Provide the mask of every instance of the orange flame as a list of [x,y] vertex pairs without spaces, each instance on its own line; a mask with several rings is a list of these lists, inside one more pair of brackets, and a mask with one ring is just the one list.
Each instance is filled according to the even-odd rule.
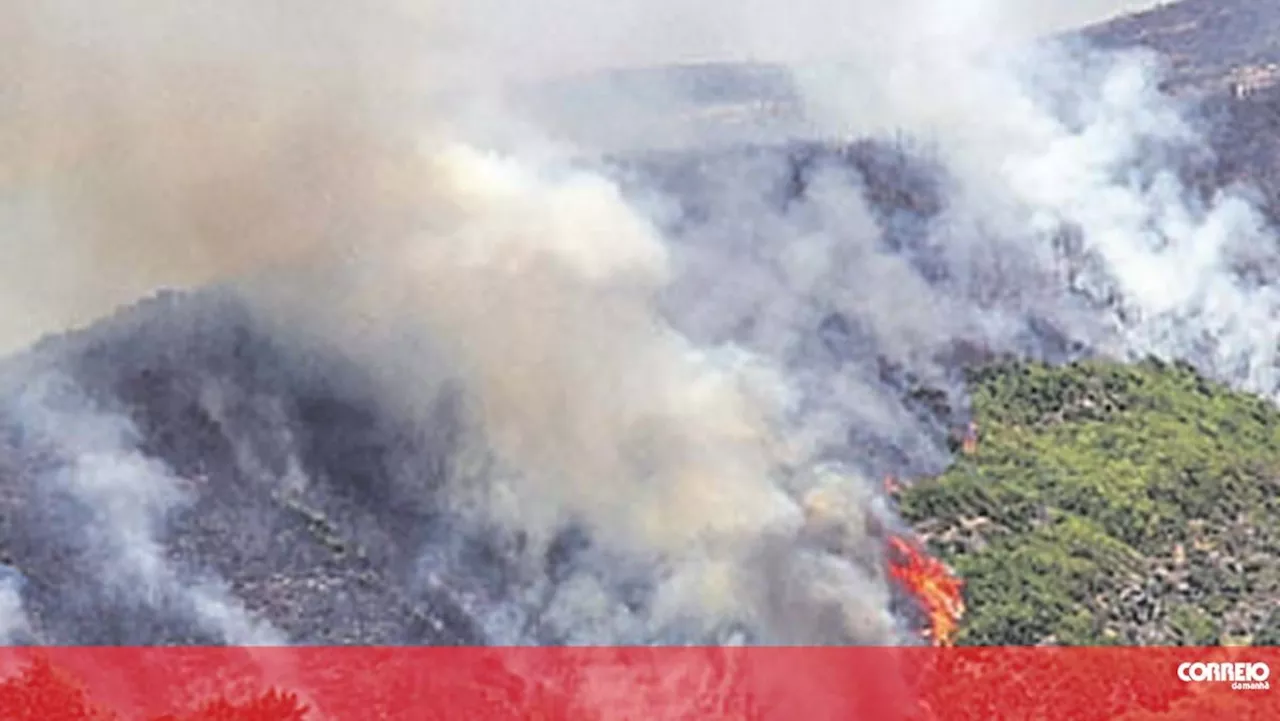
[[963,439],[962,448],[962,453],[967,456],[971,456],[977,451],[978,435],[978,428],[976,423],[971,421],[968,425]]
[[895,536],[889,539],[891,551],[889,565],[890,574],[913,596],[927,614],[929,626],[925,633],[935,645],[944,646],[951,645],[965,608],[962,593],[963,581],[955,576],[945,564],[928,554],[916,545]]
[[897,496],[902,490],[902,486],[897,480],[893,474],[889,474],[885,476],[883,483],[883,488],[886,495],[893,496]]

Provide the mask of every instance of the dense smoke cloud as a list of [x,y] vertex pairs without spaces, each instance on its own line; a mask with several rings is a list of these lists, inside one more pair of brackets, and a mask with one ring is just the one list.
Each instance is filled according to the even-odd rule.
[[416,54],[406,50],[426,42],[394,6],[290,2],[263,4],[236,1],[198,7],[132,0],[92,4],[54,1],[0,4],[5,37],[0,66],[7,97],[0,125],[5,203],[2,207],[5,306],[0,322],[0,340],[9,350],[46,331],[91,321],[105,310],[164,286],[193,286],[253,271],[361,237],[372,241],[393,226],[402,207],[404,159],[413,155],[425,75],[411,66]]
[[[55,4],[12,10],[14,25],[26,28],[5,72],[26,80],[22,109],[7,125],[14,185],[44,204],[57,227],[21,228],[21,246],[52,268],[55,296],[38,305],[71,320],[159,285],[189,285],[259,273],[292,260],[339,266],[335,294],[317,304],[308,286],[285,284],[272,309],[288,313],[290,287],[306,291],[306,325],[341,338],[371,317],[385,338],[404,330],[426,336],[468,389],[484,441],[517,471],[517,482],[485,491],[511,494],[521,516],[504,519],[546,544],[552,523],[581,517],[620,549],[652,556],[675,569],[671,590],[719,614],[742,600],[736,569],[767,528],[799,526],[799,508],[772,483],[779,460],[765,396],[773,392],[680,339],[659,316],[651,297],[667,278],[662,237],[602,177],[557,177],[559,164],[489,156],[431,126],[443,116],[418,113],[411,90],[431,89],[413,73],[417,53],[398,40],[400,14],[350,11],[338,4],[277,15],[236,4],[200,11],[130,7],[83,9]],[[101,429],[86,448],[78,431],[116,421],[62,411],[50,426],[45,399],[37,398],[14,411],[64,444],[72,466],[66,481],[93,507],[131,509],[142,515],[102,517],[106,547],[117,549],[131,588],[151,597],[178,582],[160,561],[156,525],[175,499],[166,475]],[[392,369],[412,360],[388,344],[372,362]],[[221,599],[199,594],[196,612],[215,611]],[[424,399],[434,380],[397,378],[421,384]],[[145,504],[124,503],[131,488]]]
[[[1193,361],[1207,372],[1257,392],[1272,394],[1277,390],[1275,332],[1277,302],[1274,278],[1265,274],[1275,251],[1274,235],[1253,206],[1247,188],[1222,188],[1209,197],[1183,180],[1182,171],[1209,153],[1193,122],[1193,109],[1158,92],[1162,69],[1156,59],[1141,53],[1101,53],[1068,44],[1023,50],[1011,58],[966,52],[949,55],[920,51],[889,65],[903,70],[894,83],[874,89],[874,125],[861,127],[856,105],[837,104],[831,127],[851,122],[855,133],[891,128],[929,141],[954,179],[950,209],[940,220],[949,230],[946,254],[963,247],[995,249],[1012,262],[1028,261],[1033,269],[1065,271],[1069,282],[1058,287],[1107,307],[1094,321],[1113,334],[1112,352],[1124,355],[1154,354]],[[822,75],[811,75],[810,93],[824,99],[850,97],[829,91]],[[1073,257],[1064,257],[1055,243],[1067,235],[1074,239]],[[1016,289],[1035,288],[1027,277],[1007,282]],[[1057,301],[1052,315],[1061,316],[1067,305]]]
[[[876,364],[885,359],[928,383],[955,390],[953,350],[960,345],[1060,359],[1038,323],[1080,348],[1186,357],[1257,391],[1274,390],[1274,286],[1242,284],[1233,267],[1267,237],[1242,195],[1198,198],[1165,162],[1199,145],[1180,109],[1155,91],[1158,69],[1139,56],[1099,56],[1079,48],[1021,49],[1011,44],[1083,7],[1082,3],[967,2],[727,4],[690,9],[666,3],[554,3],[523,11],[496,4],[229,2],[196,9],[122,0],[92,5],[52,0],[35,6],[4,4],[1,71],[18,98],[0,119],[4,157],[5,309],[0,335],[13,346],[161,287],[232,280],[288,332],[321,338],[369,365],[400,409],[424,408],[448,381],[462,386],[478,473],[455,473],[452,501],[476,520],[526,534],[528,564],[535,565],[567,523],[583,524],[595,539],[658,578],[655,603],[633,613],[585,574],[558,588],[545,614],[575,641],[650,640],[679,625],[744,621],[766,642],[890,641],[898,631],[878,565],[879,533],[890,522],[869,479],[889,468],[849,451],[851,434],[900,451],[913,468],[936,468],[947,456],[940,437],[907,406]],[[787,60],[808,130],[824,137],[904,133],[928,146],[939,198],[936,212],[894,225],[881,217],[866,178],[818,167],[797,203],[781,205],[762,190],[791,171],[770,156],[736,161],[709,184],[704,220],[676,230],[659,188],[622,189],[607,171],[582,166],[597,149],[504,103],[503,80],[595,67],[726,55]],[[171,475],[138,453],[116,420],[35,396],[18,409],[68,454],[67,487],[100,512],[105,544],[134,586],[169,595],[184,586],[156,546],[164,513],[179,501]],[[183,590],[195,613],[238,643],[263,637],[225,594],[197,586]],[[606,102],[564,111],[582,123],[626,129],[636,104]],[[870,350],[817,352],[812,339],[830,318]],[[678,112],[679,88],[659,88],[640,104],[655,115]],[[526,642],[518,622],[490,632],[506,642]]]

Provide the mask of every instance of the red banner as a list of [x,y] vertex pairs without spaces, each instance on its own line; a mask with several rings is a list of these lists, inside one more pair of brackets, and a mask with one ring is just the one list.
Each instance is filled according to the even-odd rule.
[[1280,649],[1230,648],[521,648],[517,649],[371,648],[0,648],[0,718],[4,721],[124,721],[224,721],[536,719],[552,720],[757,719],[799,720],[860,719],[915,721],[1068,719],[1072,721],[1280,720],[1280,693],[1272,689],[1271,669],[1280,668]]

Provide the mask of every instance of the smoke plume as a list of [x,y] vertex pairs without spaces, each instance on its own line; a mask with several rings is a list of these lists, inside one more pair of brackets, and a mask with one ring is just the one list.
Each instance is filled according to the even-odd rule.
[[21,596],[16,580],[4,576],[0,581],[0,645],[7,645],[19,637],[19,635],[29,630],[29,623],[23,609]]
[[[1239,191],[1204,197],[1181,181],[1175,160],[1204,150],[1183,109],[1156,91],[1160,67],[1147,57],[1021,44],[1085,4],[923,0],[883,3],[542,4],[537,11],[484,3],[227,2],[196,8],[133,0],[84,4],[56,0],[2,6],[0,71],[16,95],[0,121],[4,166],[5,297],[0,336],[13,347],[159,288],[233,282],[294,337],[320,338],[365,363],[381,378],[388,404],[425,409],[447,383],[462,387],[477,472],[456,472],[450,500],[462,511],[528,538],[527,564],[544,557],[563,528],[574,524],[657,579],[653,604],[628,611],[587,573],[555,590],[544,615],[576,640],[654,639],[684,624],[748,623],[765,642],[890,641],[899,633],[877,558],[887,514],[870,479],[894,465],[934,470],[947,459],[943,437],[902,400],[903,382],[886,380],[882,361],[914,380],[957,392],[955,353],[961,346],[1059,359],[1077,351],[1184,358],[1256,392],[1275,393],[1277,286],[1242,277],[1274,252],[1272,235]],[[660,183],[627,186],[566,128],[523,113],[504,91],[508,81],[597,67],[724,56],[782,61],[803,115],[802,130],[824,138],[903,135],[925,147],[936,208],[886,218],[867,173],[817,166],[794,203],[774,197],[793,169],[771,155],[736,158],[703,184],[699,220],[685,219]],[[181,500],[174,478],[137,453],[116,420],[33,396],[19,414],[58,442],[69,460],[62,483],[99,514],[122,578],[163,595],[185,587],[157,546],[157,520]],[[641,103],[613,103],[631,91],[606,86],[602,102],[563,110],[575,123],[629,129],[638,105],[658,116],[682,113],[682,88],[659,84]],[[195,614],[237,642],[264,638],[224,593],[195,586],[183,591]],[[525,642],[516,622],[493,635]],[[624,147],[662,144],[637,132]],[[873,458],[871,448],[893,449],[893,461]]]
[[0,5],[6,36],[0,66],[8,100],[0,124],[5,202],[0,218],[5,234],[5,308],[0,335],[10,349],[40,333],[93,320],[103,309],[130,302],[158,287],[192,287],[284,263],[361,238],[371,241],[394,228],[405,166],[420,128],[407,125],[422,105],[409,91],[420,91],[424,75],[413,68],[405,46],[423,42],[392,4],[357,8],[344,2],[259,4],[238,1],[199,8],[138,0],[122,0],[92,5],[56,0]]
[[98,410],[66,379],[50,376],[32,379],[5,408],[24,425],[20,431],[40,440],[56,461],[37,482],[44,493],[65,498],[87,513],[81,542],[91,556],[89,562],[101,571],[99,594],[129,599],[155,609],[176,609],[220,641],[237,645],[273,644],[283,641],[270,627],[251,618],[235,597],[215,582],[188,575],[171,563],[163,539],[166,519],[180,508],[190,495],[189,482],[174,477],[166,468],[139,452],[137,433],[123,417]]

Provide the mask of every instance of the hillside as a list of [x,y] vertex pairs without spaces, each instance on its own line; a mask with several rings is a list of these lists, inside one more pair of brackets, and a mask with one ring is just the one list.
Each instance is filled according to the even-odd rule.
[[[520,539],[499,529],[477,527],[442,506],[437,488],[465,462],[464,430],[447,393],[425,418],[407,418],[389,409],[358,362],[344,353],[282,339],[233,294],[214,288],[192,293],[163,292],[81,331],[51,336],[27,352],[0,362],[0,582],[17,577],[34,641],[81,644],[210,643],[217,637],[192,606],[215,601],[262,619],[294,642],[326,644],[482,644],[518,641],[562,642],[591,625],[556,610],[560,592],[567,598],[599,576],[620,607],[643,611],[652,600],[651,578],[630,578],[570,525],[531,575]],[[838,163],[877,185],[876,208],[895,219],[902,243],[936,207],[926,173],[889,148],[862,143],[848,148],[813,146],[769,150],[775,170],[751,187],[781,212],[804,196],[815,164]],[[685,203],[681,218],[691,226],[728,213],[714,193],[717,178],[749,166],[751,158],[732,154],[649,157],[626,166]],[[171,563],[170,578],[151,579],[160,607],[131,601],[111,577],[136,572],[112,551],[114,529],[141,521],[154,526],[158,548]],[[823,364],[830,353],[847,359],[847,373],[866,373],[887,399],[902,396],[910,384],[876,363],[874,344],[846,320],[815,316],[814,336],[827,348],[804,361]],[[161,471],[142,481],[160,486],[154,497],[140,486],[126,489],[156,512],[140,518],[120,509],[94,514],[92,489],[64,488],[67,470],[130,485],[115,467],[131,468],[155,463]],[[913,473],[937,469],[919,458],[921,439],[868,427],[849,443],[878,470]],[[930,445],[944,446],[950,410],[912,403],[912,427]],[[77,463],[82,439],[117,430],[122,422],[132,431],[89,450],[90,462]],[[209,577],[221,580],[225,593],[195,599],[187,590]],[[51,417],[28,418],[33,403],[57,408]],[[436,371],[424,362],[414,369],[428,378]],[[183,498],[168,498],[167,487],[180,488]]]
[[[438,433],[414,436],[421,449],[404,445],[412,429],[373,403],[350,364],[278,344],[251,320],[241,304],[217,291],[181,295],[164,293],[106,319],[86,331],[48,338],[34,349],[0,365],[0,574],[19,574],[32,640],[44,643],[121,644],[219,643],[210,626],[235,628],[238,606],[304,643],[419,643],[442,645],[477,643],[482,634],[456,597],[452,588],[409,588],[415,551],[429,527],[445,530],[447,521],[429,509],[432,464],[445,463],[450,445],[444,423]],[[120,531],[146,533],[154,527],[162,573],[146,572],[146,545],[128,555]],[[121,507],[54,472],[58,470],[111,487],[131,502]],[[52,411],[32,427],[28,403],[34,398]],[[152,604],[130,600],[127,585],[146,587]],[[414,474],[424,490],[414,493],[392,469]],[[201,584],[211,575],[223,582],[207,588]]]
[[[598,101],[659,136],[715,136],[720,146],[613,153],[602,164],[629,194],[659,208],[662,229],[687,265],[662,297],[676,329],[710,349],[730,340],[757,350],[792,375],[831,446],[814,456],[856,467],[856,476],[924,478],[899,498],[903,516],[966,579],[969,608],[961,643],[1280,643],[1280,410],[1176,365],[1069,362],[1099,350],[1069,322],[1093,308],[1055,291],[1001,246],[976,243],[952,258],[946,246],[954,180],[911,141],[778,142],[789,119],[787,77],[768,67],[703,66],[619,74],[600,96],[585,78],[551,88],[550,105],[566,105],[594,131],[632,137],[636,128],[603,127],[587,109]],[[0,593],[13,589],[32,625],[18,640],[94,644],[260,642],[244,619],[259,619],[293,643],[450,644],[707,642],[704,633],[640,624],[658,604],[658,573],[617,561],[570,521],[558,527],[545,552],[533,552],[522,533],[479,525],[444,501],[445,480],[493,471],[471,450],[451,386],[412,419],[391,410],[355,356],[288,342],[222,289],[161,294],[81,332],[50,338],[26,353],[0,361]],[[1174,89],[1200,93],[1211,158],[1183,159],[1206,196],[1232,183],[1247,183],[1262,196],[1261,209],[1280,221],[1280,87],[1237,86],[1238,68],[1271,62],[1280,15],[1263,0],[1188,1],[1086,31],[1097,43],[1150,46],[1174,60]],[[790,254],[789,276],[775,259],[828,232],[851,256]],[[975,453],[951,460],[957,433],[973,416],[981,432]],[[650,97],[676,87],[682,103],[659,103],[671,117],[646,117]],[[424,379],[448,379],[446,370],[420,358],[412,371]],[[787,619],[805,633],[821,624],[802,610]],[[861,199],[854,207],[822,203],[842,194]],[[987,365],[993,357],[1037,358],[1048,366],[1019,360]]]
[[1171,65],[1170,87],[1175,90],[1207,92],[1232,91],[1235,84],[1274,84],[1280,77],[1280,17],[1269,0],[1181,0],[1143,12],[1125,16],[1085,29],[1081,34],[1092,43],[1104,47],[1144,47],[1160,53]]
[[1151,361],[1134,367],[1090,362],[1055,368],[1018,361],[972,371],[973,403],[981,434],[974,454],[960,457],[945,474],[905,490],[899,500],[904,514],[966,581],[969,613],[958,642],[972,644],[1280,644],[1280,472],[1280,409],[1205,380],[1190,369]]
[[[691,64],[595,71],[539,82],[529,82],[509,87],[512,101],[551,128],[588,145],[613,149],[624,138],[626,149],[634,151],[638,137],[653,145],[688,148],[713,144],[776,142],[781,138],[809,137],[813,129],[804,121],[804,94],[796,85],[794,70],[811,71],[774,63],[703,62]],[[1280,81],[1280,16],[1271,0],[1179,0],[1076,30],[1063,32],[1048,39],[1085,42],[1088,46],[1107,49],[1144,49],[1155,52],[1165,63],[1164,89],[1172,94],[1197,96],[1216,104],[1228,99],[1242,100],[1275,88]],[[610,123],[597,122],[607,108]]]

